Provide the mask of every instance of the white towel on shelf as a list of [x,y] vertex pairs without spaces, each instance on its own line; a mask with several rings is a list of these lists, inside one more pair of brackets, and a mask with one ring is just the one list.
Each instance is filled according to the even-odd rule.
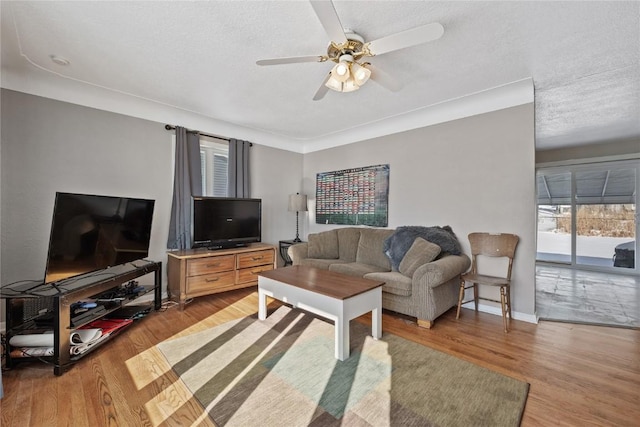
[[102,336],[102,329],[98,328],[90,328],[86,329],[78,329],[71,333],[70,337],[70,341],[71,345],[78,345],[87,344],[97,340]]
[[54,356],[54,347],[23,347],[16,350],[19,352],[14,356],[14,352],[12,352],[12,357],[33,357]]
[[77,345],[71,345],[70,350],[71,355],[79,355],[84,353],[88,351],[89,349],[103,341],[109,337],[110,333],[101,335],[89,342]]
[[[9,340],[9,344],[14,347],[54,347],[54,336],[53,331],[45,331],[44,333],[17,335],[14,336]],[[91,328],[87,329],[79,329],[70,333],[70,342],[72,346],[83,345],[96,341],[102,336],[102,329],[98,328]]]
[[9,341],[9,345],[16,347],[53,347],[54,343],[54,338],[53,331],[46,331],[43,333],[32,334],[16,335],[11,337]]

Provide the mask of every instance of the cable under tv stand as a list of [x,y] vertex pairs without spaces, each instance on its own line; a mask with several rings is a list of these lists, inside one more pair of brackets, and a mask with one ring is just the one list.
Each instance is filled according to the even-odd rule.
[[[118,334],[110,336],[84,354],[72,356],[70,352],[70,334],[72,330],[101,318],[150,292],[154,293],[154,309],[159,310],[161,306],[161,282],[162,262],[139,260],[63,280],[54,283],[43,283],[37,286],[21,284],[3,287],[0,296],[6,303],[7,341],[5,352],[7,368],[11,368],[21,361],[42,359],[53,364],[55,375],[61,375],[66,371],[78,360],[104,344]],[[154,286],[148,286],[135,297],[129,298],[104,310],[75,322],[71,326],[71,305],[78,301],[87,299],[118,287],[140,277],[154,272]],[[11,356],[11,349],[8,342],[12,336],[45,329],[53,331],[54,337],[53,356],[16,358]],[[37,318],[25,320],[22,311],[22,306],[25,301],[34,298],[53,298],[53,313],[52,326],[47,327],[37,326]],[[42,316],[51,315],[47,313]]]

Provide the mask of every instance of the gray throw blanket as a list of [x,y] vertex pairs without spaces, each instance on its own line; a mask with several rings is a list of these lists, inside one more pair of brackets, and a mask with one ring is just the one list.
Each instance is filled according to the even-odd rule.
[[417,226],[403,226],[397,228],[394,233],[385,240],[383,246],[383,250],[391,262],[393,271],[398,271],[399,266],[403,258],[410,248],[416,238],[420,237],[439,246],[442,252],[454,255],[459,255],[462,253],[460,245],[451,227],[447,226],[442,227],[438,226],[429,227]]

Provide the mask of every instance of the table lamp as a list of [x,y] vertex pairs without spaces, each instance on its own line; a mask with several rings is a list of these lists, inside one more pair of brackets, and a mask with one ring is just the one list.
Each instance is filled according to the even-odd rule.
[[289,195],[288,211],[292,212],[295,211],[296,213],[296,236],[293,242],[301,242],[299,235],[299,212],[302,211],[302,212],[307,211],[307,196],[297,193],[294,195]]

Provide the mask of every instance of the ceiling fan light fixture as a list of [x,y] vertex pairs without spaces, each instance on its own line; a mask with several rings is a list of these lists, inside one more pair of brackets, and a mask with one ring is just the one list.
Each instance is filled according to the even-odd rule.
[[357,83],[353,78],[349,78],[348,80],[343,83],[342,92],[350,92],[358,90],[360,87]]
[[368,81],[371,75],[371,71],[367,67],[368,63],[360,64],[354,62],[351,67],[351,71],[354,79],[357,84],[361,86]]
[[335,91],[342,92],[343,87],[343,83],[335,78],[332,71],[331,75],[325,84],[326,87]]
[[339,57],[339,61],[333,68],[331,72],[332,76],[336,79],[341,82],[345,82],[350,78],[351,74],[351,66],[354,60],[353,55],[345,54]]
[[349,78],[351,74],[349,68],[349,64],[345,62],[340,62],[334,66],[331,72],[333,78],[341,82],[345,81]]

